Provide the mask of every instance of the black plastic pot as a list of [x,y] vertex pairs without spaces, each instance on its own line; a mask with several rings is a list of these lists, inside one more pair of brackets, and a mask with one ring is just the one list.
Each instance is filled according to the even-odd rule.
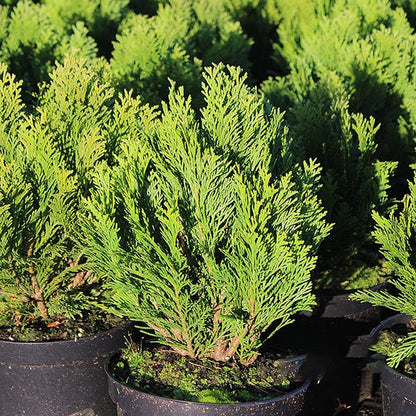
[[[381,316],[381,307],[376,307],[366,302],[361,302],[351,299],[350,295],[356,291],[352,290],[341,294],[333,295],[323,295],[318,297],[317,301],[317,305],[313,312],[314,314],[323,318],[332,319],[340,318],[365,323],[378,321]],[[387,283],[383,283],[369,289],[377,292],[381,290],[387,289]]]
[[403,375],[384,364],[383,364],[381,372],[381,382],[384,416],[416,416],[416,380]]
[[[310,411],[304,414],[309,416],[324,415],[333,415],[340,402],[353,406],[363,397],[362,383],[363,373],[368,355],[368,348],[371,344],[368,334],[386,312],[369,304],[352,300],[349,296],[351,292],[330,296],[322,296],[317,299],[317,305],[312,312],[300,314],[295,318],[295,322],[281,329],[271,338],[264,342],[264,348],[277,353],[290,349],[308,354],[308,372],[317,377],[320,382],[312,386],[307,395],[306,406]],[[373,290],[380,290],[387,287],[383,285],[374,286]]]
[[106,375],[104,371],[105,362],[113,353],[123,347],[127,335],[131,327],[128,325],[99,333],[93,336],[72,340],[48,342],[17,342],[0,340],[0,416],[112,416],[116,414],[115,407],[108,396]]
[[[382,361],[379,367],[382,395],[384,416],[416,416],[416,379],[410,378],[389,367]],[[402,314],[398,314],[383,321],[376,327],[371,332],[369,336],[369,342],[372,344],[376,343],[381,331],[392,328],[398,324],[408,324],[411,320],[410,316]]]
[[[226,416],[230,415],[235,416],[295,416],[302,410],[305,394],[311,382],[310,380],[306,380],[300,387],[291,392],[275,398],[262,401],[237,404],[218,404],[191,402],[171,399],[157,396],[141,392],[125,385],[115,379],[111,373],[111,369],[113,362],[118,360],[118,355],[112,357],[109,364],[106,369],[108,378],[109,394],[112,399],[117,406],[117,416],[124,416]],[[291,359],[284,360],[284,368],[289,372],[298,374],[306,356],[299,356]]]

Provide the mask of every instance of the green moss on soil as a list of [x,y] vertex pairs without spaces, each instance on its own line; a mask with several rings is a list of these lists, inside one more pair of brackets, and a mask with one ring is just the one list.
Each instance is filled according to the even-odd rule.
[[[386,356],[392,351],[396,349],[411,332],[415,331],[415,327],[416,323],[412,323],[412,328],[410,329],[404,324],[399,324],[390,329],[382,331],[379,336],[378,341],[371,349]],[[412,378],[416,379],[416,356],[414,355],[402,361],[397,369],[399,371],[403,374]]]
[[260,356],[253,365],[246,367],[229,363],[220,363],[210,360],[197,361],[179,355],[163,348],[144,348],[131,345],[123,352],[122,359],[115,365],[113,373],[116,378],[134,388],[147,393],[179,400],[214,403],[235,403],[262,400],[278,396],[299,385],[293,381],[293,375],[284,371],[281,362],[271,355]]

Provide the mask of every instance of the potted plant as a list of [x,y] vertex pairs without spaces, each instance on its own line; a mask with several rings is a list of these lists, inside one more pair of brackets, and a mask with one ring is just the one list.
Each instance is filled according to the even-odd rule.
[[[266,336],[291,323],[296,312],[310,309],[314,303],[310,275],[316,260],[314,253],[331,228],[324,220],[325,215],[317,195],[320,167],[313,160],[300,165],[293,163],[290,139],[281,114],[270,106],[257,91],[248,87],[240,69],[218,65],[206,69],[202,89],[206,103],[199,118],[192,109],[190,99],[186,98],[182,88],[172,88],[160,114],[153,109],[143,113],[137,122],[141,127],[139,136],[124,139],[117,164],[111,169],[102,164],[88,202],[83,228],[88,240],[88,254],[93,262],[93,269],[109,279],[115,313],[141,323],[139,327],[156,341],[148,349],[145,343],[124,351],[122,358],[113,358],[109,371],[110,393],[122,415],[151,414],[217,414],[238,409],[239,414],[276,414],[295,415],[300,409],[306,385],[278,398],[272,397],[285,390],[277,368],[281,366],[259,351]],[[266,382],[259,374],[258,368],[271,368]],[[230,404],[241,400],[249,403]],[[205,403],[191,403],[194,399]]]
[[10,416],[28,414],[35,416],[81,414],[108,416],[115,412],[106,392],[106,380],[102,365],[108,356],[123,346],[128,329],[121,320],[105,311],[106,291],[97,275],[92,272],[90,263],[85,255],[84,237],[80,229],[79,213],[82,198],[87,196],[92,185],[91,178],[98,164],[105,160],[111,161],[111,156],[117,147],[117,138],[128,132],[129,116],[137,106],[129,95],[115,99],[114,91],[86,62],[71,55],[50,74],[51,82],[42,86],[37,109],[32,112],[22,104],[20,93],[21,82],[17,82],[2,64],[0,68],[0,126],[0,389],[0,414]]
[[[402,314],[388,319],[371,333],[370,339],[380,338],[374,349],[386,356],[386,364],[382,365],[381,375],[384,415],[391,416],[399,414],[412,416],[415,412],[416,394],[416,316],[415,308],[416,266],[414,261],[415,245],[414,239],[416,228],[416,182],[411,182],[410,187],[410,194],[405,196],[402,210],[398,215],[382,216],[377,213],[372,214],[377,225],[374,231],[375,240],[381,245],[381,250],[394,272],[396,277],[391,281],[396,290],[394,294],[383,291],[378,293],[362,291],[354,295],[354,299],[385,307]],[[391,332],[387,331],[391,327]],[[399,323],[403,324],[397,327]]]
[[[310,351],[323,352],[336,349],[339,357],[366,357],[368,347],[360,342],[372,327],[382,319],[382,308],[353,300],[350,296],[355,290],[371,288],[376,291],[388,287],[391,271],[376,246],[371,235],[373,224],[371,213],[373,209],[387,215],[393,208],[397,198],[403,195],[402,181],[407,171],[408,140],[406,139],[409,113],[400,103],[411,104],[412,89],[410,77],[400,75],[414,41],[403,13],[399,8],[393,10],[387,3],[374,0],[365,4],[360,1],[349,2],[295,1],[287,8],[287,2],[278,0],[276,4],[282,18],[278,27],[279,41],[275,45],[275,60],[281,63],[284,74],[263,83],[262,90],[274,104],[287,112],[286,118],[291,132],[298,145],[296,152],[302,160],[306,155],[316,158],[322,167],[322,186],[319,195],[328,214],[328,221],[335,223],[331,234],[320,247],[317,266],[312,276],[317,303],[312,316],[298,317],[295,332],[309,331],[315,341],[309,344]],[[321,342],[323,337],[333,340],[332,344]],[[384,82],[387,77],[393,82]]]
[[[297,140],[302,142],[300,149],[318,160],[322,167],[323,186],[321,196],[330,221],[335,223],[333,233],[321,248],[315,281],[316,290],[337,293],[347,290],[365,289],[385,281],[388,270],[383,259],[379,258],[375,245],[370,237],[373,224],[371,217],[372,210],[387,214],[395,198],[401,199],[406,190],[406,177],[410,178],[409,157],[414,151],[412,142],[408,136],[412,135],[413,99],[413,72],[407,70],[415,40],[403,10],[383,1],[373,0],[369,2],[353,1],[346,4],[342,1],[327,3],[323,1],[304,2],[296,1],[288,8],[285,1],[277,0],[277,7],[282,16],[278,31],[280,42],[275,44],[275,59],[287,65],[288,74],[263,83],[263,89],[275,104],[288,111],[289,126]],[[345,297],[352,306],[356,303]]]

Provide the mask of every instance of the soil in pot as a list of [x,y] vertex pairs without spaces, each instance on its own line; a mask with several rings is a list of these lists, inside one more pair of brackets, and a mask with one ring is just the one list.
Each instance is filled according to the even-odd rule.
[[[309,383],[302,380],[299,371],[305,357],[296,357],[284,361],[272,354],[263,354],[251,365],[246,367],[235,363],[220,363],[210,360],[195,360],[183,357],[163,347],[131,346],[123,354],[113,357],[108,368],[109,374],[109,390],[113,400],[117,403],[118,415],[128,416],[143,415],[161,416],[172,415],[197,415],[201,414],[212,415],[296,415],[302,408],[303,397]],[[280,398],[288,409],[280,409],[277,403]]]
[[[0,340],[0,416],[20,416],[24,415],[43,416],[115,416],[116,410],[107,393],[107,382],[104,370],[104,365],[108,357],[125,345],[125,339],[132,328],[129,324],[102,331],[90,336],[79,337],[94,330],[88,326],[88,321],[78,325],[68,322],[46,328],[37,322],[27,323],[26,330],[22,332],[24,338],[30,334],[36,333],[40,339],[50,339],[55,341],[23,342],[9,339],[18,331],[7,332],[5,328],[2,333],[8,335],[9,340]],[[79,335],[74,339],[66,339],[72,334]],[[110,325],[111,320],[107,320],[103,327]],[[91,318],[90,324],[96,321]]]
[[92,336],[100,332],[123,325],[125,321],[120,318],[104,312],[98,313],[85,314],[81,317],[70,319],[64,316],[56,315],[47,323],[40,318],[32,319],[28,319],[22,322],[18,322],[13,325],[0,325],[0,340],[6,340],[24,342],[35,342],[58,341],[75,339]]

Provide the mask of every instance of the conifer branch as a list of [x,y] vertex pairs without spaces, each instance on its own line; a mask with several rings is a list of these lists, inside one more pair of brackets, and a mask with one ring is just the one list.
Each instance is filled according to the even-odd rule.
[[29,292],[26,288],[21,282],[15,269],[12,258],[10,256],[8,260],[11,273],[16,283],[22,292],[26,295],[26,299],[30,300],[30,299],[34,300],[34,298],[33,294]]

